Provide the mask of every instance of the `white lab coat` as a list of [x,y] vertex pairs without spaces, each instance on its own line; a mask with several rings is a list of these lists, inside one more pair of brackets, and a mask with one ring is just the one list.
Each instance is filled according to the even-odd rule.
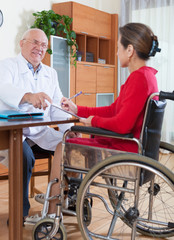
[[[0,62],[0,110],[11,109],[18,109],[24,111],[34,112],[39,111],[37,112],[44,111],[44,118],[50,120],[50,119],[63,120],[71,117],[70,115],[54,107],[49,105],[45,111],[35,108],[31,105],[27,103],[18,105],[25,93],[29,92],[36,93],[41,92],[45,92],[53,101],[55,103],[60,106],[60,101],[63,95],[59,87],[58,79],[57,74],[55,70],[43,64],[41,70],[37,74],[37,81],[31,71],[27,66],[27,62],[20,53],[16,58],[5,59]],[[48,126],[44,126],[25,128],[23,130],[23,140],[27,137],[41,147],[41,148],[54,151],[57,145],[62,139],[63,133],[66,129],[70,128],[74,124],[63,124],[59,126],[59,132]]]

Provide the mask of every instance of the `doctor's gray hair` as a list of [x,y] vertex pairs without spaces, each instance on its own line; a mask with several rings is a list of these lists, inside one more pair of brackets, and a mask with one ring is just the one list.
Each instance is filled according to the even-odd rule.
[[27,30],[27,32],[26,30],[22,36],[21,40],[25,39],[29,36],[32,31],[39,31],[43,33],[46,37],[47,39],[47,37],[44,31],[38,28],[31,28]]

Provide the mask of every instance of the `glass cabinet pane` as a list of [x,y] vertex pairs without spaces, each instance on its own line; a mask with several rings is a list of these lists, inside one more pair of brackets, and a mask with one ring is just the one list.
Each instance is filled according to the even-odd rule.
[[99,107],[103,106],[107,106],[111,105],[114,101],[114,93],[99,93],[101,94],[96,94],[96,106]]
[[51,56],[51,66],[57,71],[59,84],[62,92],[65,97],[70,97],[70,53],[69,48],[66,41],[68,41],[65,39],[60,37],[52,36],[51,37],[51,48],[53,53]]

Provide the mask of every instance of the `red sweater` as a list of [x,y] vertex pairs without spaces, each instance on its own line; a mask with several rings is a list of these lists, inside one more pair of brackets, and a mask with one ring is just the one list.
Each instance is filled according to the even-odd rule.
[[[122,85],[119,96],[114,103],[109,106],[103,107],[95,107],[93,108],[78,106],[78,116],[85,117],[94,116],[92,120],[92,126],[102,128],[116,132],[122,134],[133,133],[134,137],[139,138],[142,126],[146,103],[148,96],[155,92],[158,92],[157,81],[155,75],[157,72],[154,68],[144,66],[137,70],[131,73],[124,85]],[[70,141],[78,144],[82,144],[115,149],[132,152],[137,152],[137,145],[131,142],[115,139],[97,137],[93,139],[71,139]]]

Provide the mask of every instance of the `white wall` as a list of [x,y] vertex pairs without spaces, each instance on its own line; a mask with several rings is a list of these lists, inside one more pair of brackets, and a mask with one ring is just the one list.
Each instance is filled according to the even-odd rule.
[[[52,3],[67,2],[66,1],[58,0],[53,1],[49,0],[6,0],[1,2],[0,9],[3,13],[4,17],[4,22],[0,29],[0,60],[9,57],[13,57],[18,54],[20,50],[19,45],[19,41],[24,33],[32,24],[34,20],[32,13],[38,11],[47,10],[51,9]],[[110,13],[119,13],[120,9],[120,0],[75,0],[73,1],[104,11]]]

